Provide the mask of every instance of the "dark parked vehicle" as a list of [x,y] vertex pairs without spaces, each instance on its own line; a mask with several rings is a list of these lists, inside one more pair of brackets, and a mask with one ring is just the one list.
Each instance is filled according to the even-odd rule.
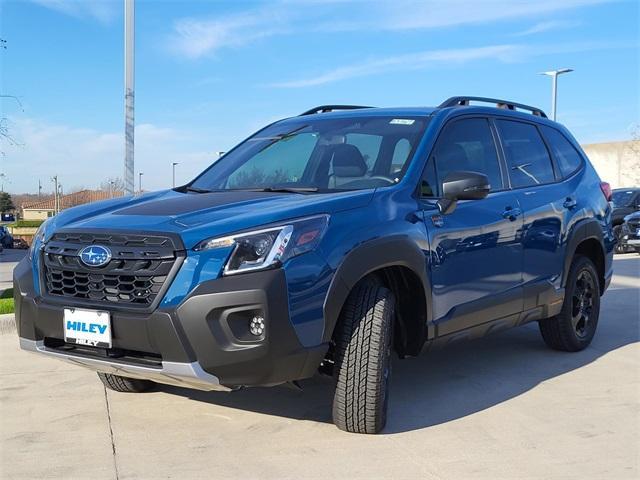
[[6,226],[0,226],[0,244],[5,248],[12,248],[13,246],[13,237]]
[[610,282],[615,239],[612,230],[609,184],[602,182],[577,142],[563,126],[548,119],[540,109],[502,100],[456,96],[435,108],[376,108],[326,105],[269,125],[238,145],[187,185],[164,191],[103,201],[65,210],[40,226],[29,254],[14,270],[17,325],[21,348],[95,369],[106,387],[123,392],[142,392],[158,382],[206,390],[231,390],[247,386],[271,386],[308,378],[319,371],[335,376],[333,420],[340,429],[373,434],[385,426],[393,352],[402,358],[417,355],[428,345],[445,344],[536,321],[546,343],[553,349],[574,352],[588,347],[597,329],[601,297]]
[[13,242],[13,248],[16,249],[28,249],[29,247],[28,243],[25,240],[21,238],[15,238]]
[[619,244],[625,252],[635,252],[640,253],[640,212],[635,212],[625,217],[620,229]]
[[630,214],[640,210],[640,188],[622,188],[620,189],[614,189],[612,193],[612,199],[611,201],[613,206],[612,219],[613,228],[618,242],[616,246],[616,253],[624,253],[635,249],[628,246],[627,243],[622,241],[622,227],[625,217]]

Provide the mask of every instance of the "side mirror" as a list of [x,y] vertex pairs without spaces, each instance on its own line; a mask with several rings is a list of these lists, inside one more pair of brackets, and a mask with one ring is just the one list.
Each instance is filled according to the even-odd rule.
[[489,181],[486,175],[477,172],[467,171],[455,171],[448,174],[442,183],[442,197],[438,202],[439,211],[443,214],[449,214],[454,211],[458,200],[477,200],[485,198],[488,194],[490,190],[490,186]]

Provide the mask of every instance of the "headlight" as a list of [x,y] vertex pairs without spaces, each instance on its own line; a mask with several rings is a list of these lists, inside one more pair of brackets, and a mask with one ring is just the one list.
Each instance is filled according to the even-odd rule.
[[204,240],[193,249],[197,251],[234,247],[224,269],[224,275],[229,275],[251,271],[267,269],[281,264],[291,258],[312,250],[317,246],[325,232],[329,219],[329,215],[320,215],[290,222],[284,225],[222,237]]
[[29,260],[32,261],[34,252],[44,240],[45,226],[50,219],[46,219],[37,229],[28,252]]

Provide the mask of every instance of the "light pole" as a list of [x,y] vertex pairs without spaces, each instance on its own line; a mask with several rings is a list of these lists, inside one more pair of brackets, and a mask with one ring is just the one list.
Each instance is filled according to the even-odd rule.
[[552,97],[551,112],[552,120],[556,120],[557,93],[557,77],[562,74],[572,72],[574,69],[566,68],[561,69],[543,72],[539,73],[542,75],[551,76],[552,78]]
[[58,186],[58,176],[56,175],[51,178],[51,180],[54,184],[54,215],[58,213],[59,207]]
[[176,184],[175,177],[175,167],[180,163],[178,162],[173,162],[172,165],[172,185],[174,189]]
[[139,172],[139,192],[141,195],[142,191],[142,177],[144,173],[143,172]]
[[135,15],[134,0],[124,0],[125,16],[124,41],[125,51],[124,49],[125,63],[124,69],[125,91],[125,148],[124,171],[124,183],[125,191],[128,195],[134,193],[134,115],[134,50],[135,28]]

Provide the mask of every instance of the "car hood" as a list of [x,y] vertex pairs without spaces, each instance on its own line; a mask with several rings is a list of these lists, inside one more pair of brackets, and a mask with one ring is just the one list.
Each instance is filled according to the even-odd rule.
[[60,229],[156,232],[179,233],[186,248],[191,248],[203,239],[315,214],[332,213],[365,206],[371,200],[374,190],[313,194],[243,191],[226,191],[206,193],[183,193],[172,190],[167,190],[136,196],[130,196],[88,204],[63,211],[48,223],[44,236],[49,237],[53,232]]

